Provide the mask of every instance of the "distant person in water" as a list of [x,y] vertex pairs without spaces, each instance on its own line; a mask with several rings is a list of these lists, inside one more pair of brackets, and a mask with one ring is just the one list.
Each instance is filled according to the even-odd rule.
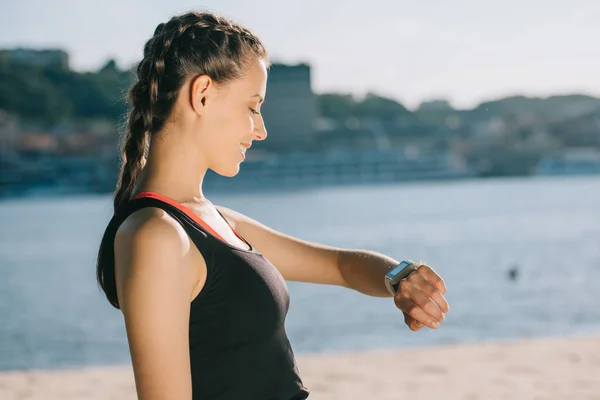
[[519,275],[519,269],[518,265],[515,265],[509,269],[509,271],[508,275],[510,280],[515,281],[518,279]]
[[123,162],[114,200],[114,215],[106,229],[98,255],[97,278],[110,303],[123,312],[138,396],[142,400],[175,399],[296,400],[308,398],[308,391],[302,382],[284,326],[289,300],[286,280],[343,286],[371,296],[389,297],[403,313],[405,322],[412,331],[438,327],[448,309],[445,283],[432,268],[422,263],[401,262],[375,252],[328,247],[287,236],[233,210],[214,205],[203,195],[202,183],[208,169],[228,178],[236,175],[252,143],[268,138],[260,110],[266,95],[269,60],[263,44],[250,30],[213,13],[190,12],[160,23],[146,45],[137,69],[137,79],[129,90],[129,114],[123,144]]

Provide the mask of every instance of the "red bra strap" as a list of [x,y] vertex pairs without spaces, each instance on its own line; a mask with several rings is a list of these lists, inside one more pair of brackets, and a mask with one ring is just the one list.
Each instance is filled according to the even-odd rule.
[[[203,228],[222,241],[226,242],[222,237],[195,213],[189,208],[165,196],[155,192],[141,192],[132,199],[147,198],[153,198],[164,202],[173,206],[177,208],[191,218]],[[233,232],[239,237],[235,231]]]

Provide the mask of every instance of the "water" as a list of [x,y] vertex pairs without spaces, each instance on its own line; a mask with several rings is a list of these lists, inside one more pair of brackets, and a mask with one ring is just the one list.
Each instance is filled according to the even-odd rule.
[[[290,282],[291,305],[286,326],[296,353],[354,350],[585,333],[600,333],[600,312],[597,296],[600,279],[600,177],[472,181],[336,188],[314,191],[212,196],[213,201],[238,210],[289,234],[332,245],[381,251],[399,259],[426,259],[446,280],[451,311],[440,329],[413,333],[404,326],[403,318],[390,299],[371,298],[344,288]],[[95,284],[95,257],[100,237],[111,212],[110,196],[86,196],[65,198],[17,200],[0,203],[0,370],[128,363],[129,356],[121,313],[109,306]],[[507,279],[507,270],[517,263],[522,274],[516,282]]]

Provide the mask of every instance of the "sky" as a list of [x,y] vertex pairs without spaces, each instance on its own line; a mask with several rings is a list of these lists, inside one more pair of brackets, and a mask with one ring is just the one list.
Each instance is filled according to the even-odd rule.
[[157,24],[176,14],[190,10],[209,10],[230,17],[258,34],[267,47],[273,61],[288,63],[306,62],[311,65],[313,90],[318,93],[331,92],[350,93],[360,96],[370,92],[393,98],[412,109],[423,101],[444,98],[457,108],[470,108],[481,102],[511,95],[546,96],[556,94],[582,93],[600,96],[600,1],[596,0],[368,0],[215,0],[200,2],[180,0],[51,0],[0,0],[0,47],[60,48],[69,52],[71,67],[78,70],[96,70],[112,57],[124,69],[140,59],[144,42],[152,35]]

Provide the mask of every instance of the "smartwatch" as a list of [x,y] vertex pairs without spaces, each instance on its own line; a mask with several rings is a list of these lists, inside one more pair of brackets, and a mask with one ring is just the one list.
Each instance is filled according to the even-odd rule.
[[389,271],[385,276],[385,283],[386,287],[392,296],[395,296],[399,286],[400,281],[408,276],[417,269],[417,265],[413,261],[407,260],[408,261],[403,261]]

